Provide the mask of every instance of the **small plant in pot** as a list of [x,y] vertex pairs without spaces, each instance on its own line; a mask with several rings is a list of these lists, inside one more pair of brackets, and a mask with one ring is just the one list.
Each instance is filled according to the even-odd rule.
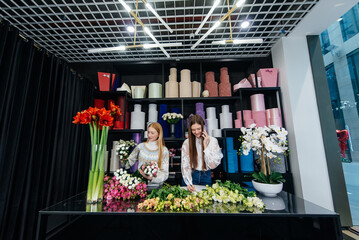
[[281,173],[275,172],[271,172],[269,160],[273,158],[277,158],[277,155],[274,153],[288,153],[287,140],[287,136],[288,132],[283,128],[275,126],[266,127],[256,127],[256,124],[253,124],[248,128],[241,127],[241,131],[243,135],[239,138],[242,142],[241,146],[244,155],[248,155],[251,150],[255,151],[260,157],[261,167],[261,171],[258,173],[253,173],[252,176],[254,179],[252,182],[255,189],[260,192],[267,196],[274,196],[282,190],[285,180]]

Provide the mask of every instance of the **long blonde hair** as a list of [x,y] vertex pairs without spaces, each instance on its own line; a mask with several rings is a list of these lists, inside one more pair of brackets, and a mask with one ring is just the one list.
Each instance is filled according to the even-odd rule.
[[[158,165],[159,169],[161,169],[162,163],[163,147],[165,146],[165,142],[164,142],[162,126],[158,123],[156,122],[149,124],[148,128],[151,127],[155,129],[158,133],[159,134],[158,137],[157,142],[159,154]],[[147,143],[150,141],[148,140],[145,142]]]
[[[190,118],[189,122],[189,126],[188,131],[189,135],[188,140],[189,138],[189,152],[190,162],[192,169],[196,169],[198,164],[198,155],[196,145],[196,136],[192,134],[192,128],[191,130],[192,125],[197,124],[201,125],[202,132],[204,129],[204,122],[203,118],[199,115],[194,115]],[[201,138],[202,152],[202,168],[203,170],[207,169],[205,167],[204,154],[203,149],[204,151],[203,141]]]

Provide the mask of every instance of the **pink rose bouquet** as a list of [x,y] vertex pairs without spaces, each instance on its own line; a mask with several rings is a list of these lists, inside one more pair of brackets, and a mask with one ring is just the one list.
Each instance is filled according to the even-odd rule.
[[157,162],[151,162],[144,164],[141,166],[141,170],[148,176],[152,177],[156,177],[158,172],[158,166]]

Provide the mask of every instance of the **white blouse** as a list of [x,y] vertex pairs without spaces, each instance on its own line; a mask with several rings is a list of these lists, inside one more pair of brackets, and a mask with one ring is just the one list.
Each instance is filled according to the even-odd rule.
[[[204,161],[206,165],[205,169],[208,170],[216,168],[221,162],[223,155],[219,146],[216,138],[210,136],[210,141],[208,145],[204,151]],[[190,163],[189,148],[189,141],[187,138],[182,145],[181,168],[183,178],[186,185],[192,185],[192,168]],[[196,147],[198,155],[197,162],[198,160],[197,167],[195,170],[202,171],[202,139],[196,138]]]

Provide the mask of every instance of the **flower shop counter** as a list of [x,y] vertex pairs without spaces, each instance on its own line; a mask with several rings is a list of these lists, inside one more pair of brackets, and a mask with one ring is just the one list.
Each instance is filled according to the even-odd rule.
[[281,192],[277,197],[271,198],[260,196],[267,208],[262,212],[243,212],[240,204],[218,203],[201,208],[199,212],[148,212],[137,209],[138,201],[123,201],[91,205],[86,204],[86,193],[84,192],[45,209],[39,211],[37,231],[37,239],[106,239],[110,237],[125,239],[215,239],[227,237],[234,237],[246,239],[342,239],[339,215],[286,192]]

